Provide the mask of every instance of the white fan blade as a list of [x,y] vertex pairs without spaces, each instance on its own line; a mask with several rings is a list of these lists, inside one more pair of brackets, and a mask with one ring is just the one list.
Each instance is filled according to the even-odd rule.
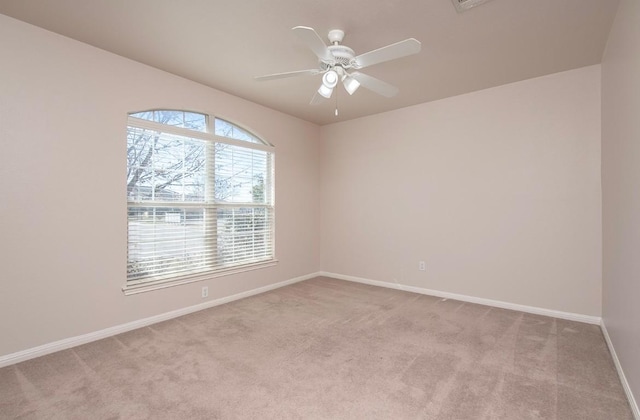
[[285,78],[304,75],[314,75],[322,73],[322,71],[315,69],[310,69],[308,70],[303,70],[279,73],[268,75],[255,77],[256,80],[263,81]]
[[391,97],[395,96],[399,92],[398,88],[394,86],[375,78],[362,73],[354,72],[349,75],[356,80],[364,87],[376,93],[386,97]]
[[359,69],[376,64],[418,53],[421,49],[421,43],[414,38],[410,38],[366,53],[365,53],[355,57],[355,61],[356,65],[354,67]]
[[326,62],[331,62],[335,61],[333,56],[320,36],[315,31],[313,28],[302,26],[297,26],[292,29],[296,34],[300,40],[310,48],[318,58]]
[[310,102],[310,105],[317,105],[321,103],[325,100],[325,98],[317,92],[316,92],[312,98]]

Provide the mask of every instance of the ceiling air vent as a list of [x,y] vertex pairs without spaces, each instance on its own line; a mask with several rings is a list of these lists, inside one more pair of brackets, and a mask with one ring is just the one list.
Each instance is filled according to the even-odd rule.
[[490,0],[452,0],[453,3],[459,13],[463,12],[472,8],[480,5]]

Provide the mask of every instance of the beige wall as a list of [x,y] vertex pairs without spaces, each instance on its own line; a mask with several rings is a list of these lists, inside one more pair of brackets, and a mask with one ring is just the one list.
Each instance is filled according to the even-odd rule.
[[[600,178],[600,67],[596,65],[328,126],[322,127],[321,198],[321,264],[324,271],[376,280],[592,316],[601,315],[601,201]],[[426,261],[427,271],[418,271],[419,260]]]
[[[0,356],[58,340],[201,303],[200,286],[208,285],[211,300],[322,270],[326,271],[581,314],[600,316],[601,301],[600,120],[600,66],[594,66],[486,90],[322,128],[42,30],[0,15],[0,217],[1,250],[0,299]],[[277,267],[126,297],[120,289],[125,279],[126,244],[125,177],[125,129],[127,112],[159,107],[188,109],[211,113],[245,125],[276,145]],[[427,272],[416,270],[419,259],[427,261]]]
[[[317,126],[220,92],[59,36],[0,15],[0,356],[39,345],[201,303],[200,287],[209,285],[209,300],[319,271],[319,130]],[[121,290],[126,276],[126,158],[125,141],[127,112],[149,108],[178,108],[213,113],[246,126],[276,146],[277,256],[280,262],[276,267],[125,297]]]
[[603,216],[603,318],[632,391],[636,397],[640,396],[640,305],[637,301],[640,297],[640,3],[636,0],[622,0],[609,39],[602,65],[602,168]]

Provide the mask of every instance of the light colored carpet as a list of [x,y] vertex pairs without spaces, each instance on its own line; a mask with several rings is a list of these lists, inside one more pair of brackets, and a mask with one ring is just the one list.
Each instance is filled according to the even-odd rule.
[[0,418],[51,419],[254,419],[325,418],[334,419],[633,419],[600,329],[596,326],[325,278],[318,278],[54,354],[0,369]]

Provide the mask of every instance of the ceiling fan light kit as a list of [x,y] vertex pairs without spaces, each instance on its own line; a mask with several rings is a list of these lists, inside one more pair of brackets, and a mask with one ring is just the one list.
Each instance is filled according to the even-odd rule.
[[300,41],[306,45],[318,58],[318,68],[288,72],[256,77],[256,80],[263,81],[303,75],[313,75],[322,74],[322,83],[310,103],[312,105],[320,103],[322,98],[330,99],[334,89],[340,80],[349,95],[353,95],[358,88],[362,86],[376,93],[386,97],[393,97],[399,91],[396,87],[373,77],[356,71],[349,73],[348,71],[361,69],[376,64],[418,53],[422,47],[420,42],[412,38],[379,48],[357,56],[353,49],[341,44],[345,34],[343,30],[335,29],[329,31],[328,36],[331,45],[326,44],[313,28],[302,26],[297,26],[292,29]]

